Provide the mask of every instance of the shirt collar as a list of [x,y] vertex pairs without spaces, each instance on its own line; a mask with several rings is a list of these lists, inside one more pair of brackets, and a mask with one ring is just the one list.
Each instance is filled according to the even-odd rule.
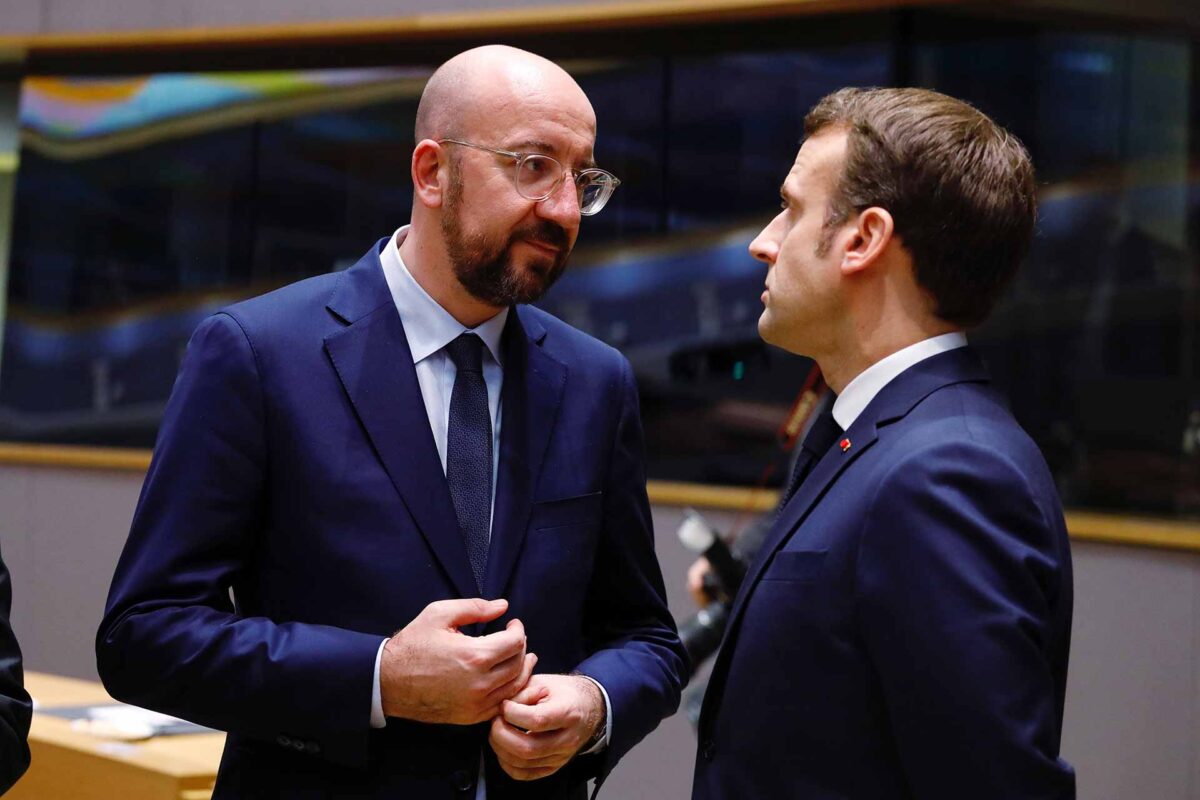
[[897,376],[917,363],[938,354],[965,346],[968,342],[963,332],[951,332],[924,340],[904,348],[876,362],[854,378],[837,397],[832,410],[833,417],[843,430],[847,430],[880,391]]
[[407,225],[398,229],[379,255],[386,281],[402,321],[414,364],[439,351],[464,332],[470,330],[479,336],[496,363],[502,364],[500,342],[510,309],[506,308],[473,329],[466,328],[432,298],[409,272],[399,253],[399,247],[411,227]]

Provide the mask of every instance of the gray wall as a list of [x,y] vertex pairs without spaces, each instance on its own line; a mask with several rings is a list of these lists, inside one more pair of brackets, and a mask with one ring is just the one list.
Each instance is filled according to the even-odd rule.
[[[1063,751],[1079,774],[1079,797],[1089,800],[1200,800],[1200,555],[1078,543],[1074,545],[1076,608]],[[95,679],[93,640],[109,583],[143,479],[140,474],[0,466],[0,547],[14,577],[13,623],[31,669]],[[682,715],[674,716],[623,761],[610,780],[606,796],[633,800],[687,797],[695,739]],[[673,536],[680,517],[678,508],[655,508],[658,549],[673,611],[681,618],[692,610],[682,583],[690,558]],[[711,518],[727,530],[733,516],[713,511]]]

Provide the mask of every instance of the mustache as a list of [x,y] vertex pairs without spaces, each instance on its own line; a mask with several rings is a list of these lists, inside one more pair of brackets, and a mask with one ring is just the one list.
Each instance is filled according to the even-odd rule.
[[512,237],[512,241],[525,240],[546,245],[565,252],[570,247],[569,236],[563,227],[552,221],[548,220],[540,220],[515,232]]

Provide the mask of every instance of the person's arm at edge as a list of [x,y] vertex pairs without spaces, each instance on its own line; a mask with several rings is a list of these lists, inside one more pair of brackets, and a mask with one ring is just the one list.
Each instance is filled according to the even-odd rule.
[[32,714],[32,702],[23,685],[23,674],[21,653],[10,623],[12,592],[10,576],[4,564],[0,560],[0,795],[8,790],[24,773],[30,765],[28,738]]

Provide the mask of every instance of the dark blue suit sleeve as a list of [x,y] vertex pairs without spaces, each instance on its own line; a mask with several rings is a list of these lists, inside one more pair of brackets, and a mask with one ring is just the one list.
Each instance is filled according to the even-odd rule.
[[0,794],[4,793],[24,774],[30,763],[30,752],[27,741],[32,715],[32,703],[23,685],[23,674],[21,653],[10,623],[12,592],[10,577],[5,565],[0,560]]
[[858,613],[868,655],[877,672],[902,766],[914,796],[926,799],[1074,798],[1074,777],[1071,768],[1058,757],[1062,687],[1056,684],[1052,663],[1069,639],[1070,565],[1060,509],[1045,487],[1036,488],[1013,462],[988,447],[959,443],[927,447],[894,465],[870,504],[860,544],[857,580]]
[[663,581],[656,557],[644,469],[644,446],[636,388],[628,362],[621,358],[619,414],[604,494],[604,516],[600,541],[585,610],[585,634],[591,655],[579,665],[578,671],[597,680],[607,690],[612,706],[611,741],[602,756],[602,775],[678,707],[685,673],[686,658],[666,602]]
[[267,414],[254,351],[239,323],[221,313],[202,323],[192,338],[166,413],[124,552],[117,567],[97,641],[98,670],[108,691],[118,699],[229,731],[268,740],[283,736],[307,746],[309,753],[352,765],[366,761],[373,670],[380,637],[321,625],[275,622],[264,617],[244,616],[235,610],[229,591],[255,562],[257,537],[266,516],[264,485],[271,467],[266,444]]

